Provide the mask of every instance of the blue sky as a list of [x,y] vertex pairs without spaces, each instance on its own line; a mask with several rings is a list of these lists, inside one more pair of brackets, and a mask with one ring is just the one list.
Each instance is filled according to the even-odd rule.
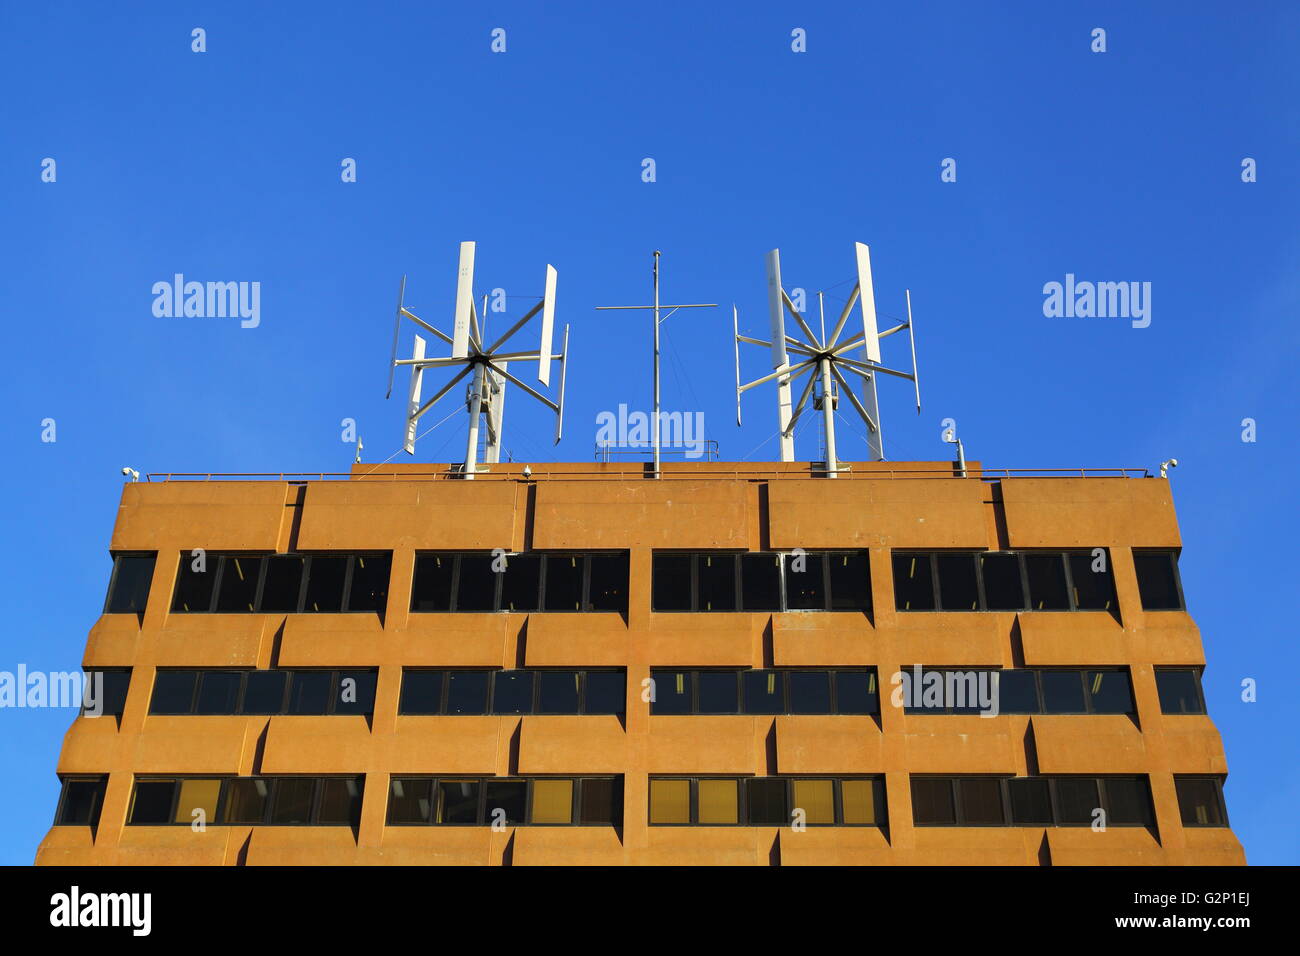
[[[852,285],[854,240],[871,244],[878,310],[896,317],[913,290],[925,412],[917,418],[906,382],[881,387],[888,458],[943,459],[940,420],[954,417],[970,458],[1005,467],[1147,466],[1177,456],[1173,487],[1184,539],[1183,580],[1207,650],[1206,697],[1229,754],[1228,811],[1252,863],[1297,863],[1296,625],[1282,598],[1293,591],[1297,398],[1297,43],[1300,9],[1288,3],[512,4],[6,3],[0,11],[0,185],[3,334],[3,569],[11,609],[0,645],[0,670],[75,669],[104,596],[122,465],[145,471],[346,471],[355,449],[340,440],[342,418],[357,420],[369,462],[398,451],[402,400],[383,401],[397,279],[408,273],[407,306],[445,325],[454,291],[457,242],[478,241],[477,286],[511,294],[511,316],[541,292],[545,263],[559,269],[558,319],[574,329],[564,443],[551,448],[551,416],[515,391],[507,405],[506,449],[518,460],[591,460],[599,411],[649,406],[650,358],[645,314],[593,312],[593,306],[648,301],[650,250],[661,249],[665,300],[738,303],[743,328],[766,329],[764,253],[780,246],[786,286],[828,290],[828,312]],[[773,457],[773,393],[747,395],[744,429],[734,426],[729,308],[680,313],[665,323],[664,409],[701,411],[724,459]],[[70,711],[0,711],[0,862],[29,863],[53,816],[56,761]],[[1152,324],[1139,330],[1122,318],[1045,318],[1042,286],[1065,278],[1152,283]],[[177,273],[199,281],[260,281],[262,322],[153,316],[151,287]],[[464,427],[457,419],[421,440],[418,460],[460,460]],[[841,431],[841,458],[866,457],[861,440]],[[766,358],[753,347],[741,356],[748,378],[762,372]],[[799,458],[819,456],[812,425],[799,435]],[[1245,677],[1258,680],[1258,702],[1239,700]],[[192,28],[206,29],[207,52],[191,52]],[[357,182],[340,181],[343,158],[357,160]],[[957,160],[957,182],[940,182],[943,159]],[[506,30],[506,53],[490,52],[491,30]],[[1242,183],[1243,158],[1256,159],[1258,182]],[[901,340],[891,339],[885,359],[906,364]],[[792,29],[806,30],[807,52],[791,51]],[[1106,53],[1090,51],[1095,27],[1106,29]],[[41,441],[44,418],[56,420],[57,442]],[[57,181],[41,182],[44,158],[56,160]],[[1257,441],[1242,441],[1242,419],[1256,420]],[[641,181],[645,157],[656,160],[656,182]]]

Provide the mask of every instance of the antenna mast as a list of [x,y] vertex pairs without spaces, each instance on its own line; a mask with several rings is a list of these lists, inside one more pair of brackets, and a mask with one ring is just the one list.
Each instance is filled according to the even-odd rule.
[[[454,316],[453,335],[448,335],[404,308],[405,275],[400,285],[386,398],[391,396],[394,374],[398,365],[412,368],[403,450],[413,455],[418,420],[467,375],[472,375],[466,402],[469,421],[463,477],[473,479],[478,469],[477,462],[481,419],[486,418],[487,430],[484,456],[488,463],[499,462],[502,435],[505,385],[509,381],[556,413],[555,444],[561,441],[569,330],[566,324],[561,352],[552,354],[552,345],[557,271],[547,264],[543,298],[490,345],[486,345],[486,296],[481,320],[473,302],[474,241],[461,242]],[[426,340],[415,334],[412,358],[398,359],[396,353],[403,316],[452,347],[450,357],[426,358]],[[559,399],[553,401],[508,372],[509,361],[538,361],[538,381],[549,386],[552,361],[560,361]],[[541,341],[536,351],[502,352],[500,347],[540,312],[542,316]],[[423,374],[426,370],[459,367],[460,371],[426,402],[421,403]]]
[[[794,461],[793,432],[819,382],[821,389],[820,401],[814,396],[813,406],[822,410],[826,477],[836,477],[839,470],[834,433],[834,410],[837,403],[836,382],[867,426],[871,460],[884,461],[883,441],[876,388],[877,373],[908,379],[914,383],[918,415],[921,409],[910,296],[910,290],[906,293],[908,321],[882,332],[878,330],[868,245],[855,243],[858,280],[829,337],[825,333],[825,316],[821,316],[821,336],[815,335],[782,286],[779,250],[769,252],[766,259],[771,342],[739,334],[737,313],[733,305],[733,333],[736,341],[737,425],[741,424],[740,397],[744,391],[776,379],[778,386],[778,418],[782,461]],[[742,386],[739,368],[739,344],[743,342],[769,348],[774,372]],[[883,366],[879,340],[906,329],[911,342],[912,370],[910,374]],[[863,332],[840,344],[839,338],[857,302],[861,303]],[[797,402],[791,403],[791,383],[807,374],[809,378]],[[856,373],[864,382],[863,400],[858,398],[844,372]],[[799,339],[785,333],[785,316],[788,311],[805,338]],[[861,359],[850,358],[847,353],[861,347]],[[791,365],[789,355],[792,351],[798,360]]]
[[[596,310],[653,310],[653,334],[652,338],[653,358],[653,403],[652,426],[653,463],[653,477],[657,480],[661,478],[660,408],[660,323],[680,309],[717,307],[717,303],[703,304],[661,305],[659,299],[659,259],[661,252],[657,250],[653,252],[653,304],[649,306],[614,306],[596,307]],[[665,308],[672,310],[661,318],[660,311]]]

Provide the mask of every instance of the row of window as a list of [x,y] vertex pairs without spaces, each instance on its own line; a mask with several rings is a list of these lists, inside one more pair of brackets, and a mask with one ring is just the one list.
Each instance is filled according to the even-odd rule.
[[[1100,548],[1086,551],[978,552],[893,552],[892,559],[896,608],[901,611],[1115,611],[1116,597],[1109,552]],[[764,553],[656,551],[652,560],[652,609],[663,612],[869,611],[872,605],[867,551]],[[439,552],[416,555],[411,605],[413,612],[627,612],[628,553]],[[267,555],[182,553],[171,609],[178,613],[373,613],[385,610],[392,553]],[[1144,610],[1181,610],[1184,605],[1175,551],[1135,550],[1132,554]],[[155,554],[117,554],[105,607],[107,613],[143,613],[155,565]]]
[[662,612],[771,612],[793,610],[870,611],[871,595],[868,552],[802,552],[790,553],[693,553],[655,552],[652,559],[652,610]]
[[613,776],[593,777],[539,777],[517,778],[455,776],[451,777],[401,777],[391,779],[386,822],[396,825],[450,825],[467,826],[516,825],[621,826],[623,821],[622,778]]
[[[910,779],[914,826],[1152,826],[1154,821],[1149,783],[1145,776],[1045,776],[1023,777],[969,776],[914,776]],[[782,826],[797,823],[819,826],[883,826],[887,820],[882,776],[826,777],[651,776],[648,821],[651,825]],[[623,821],[623,789],[621,776],[545,777],[398,776],[390,779],[386,821],[393,825],[512,825],[620,826]],[[127,818],[130,825],[320,825],[358,825],[365,778],[358,776],[260,776],[256,777],[141,777],[135,781]],[[1175,790],[1184,827],[1221,827],[1229,825],[1219,777],[1175,776]],[[98,825],[107,777],[65,777],[55,825]]]
[[[1154,817],[1148,779],[1143,776],[1044,776],[1016,778],[982,776],[956,777],[913,776],[910,782],[915,826],[1152,826]],[[1228,826],[1220,779],[1212,777],[1175,777],[1176,794],[1183,826]]]
[[[653,669],[649,695],[652,715],[878,714],[880,705],[876,671],[871,668],[831,669]],[[405,715],[623,714],[626,708],[626,683],[624,670],[519,669],[515,670],[460,669],[440,670],[406,669],[403,674],[398,713]],[[1123,714],[1135,712],[1129,674],[1125,669],[947,669],[906,670],[900,692],[906,714],[974,714],[986,711],[996,695],[998,714]],[[372,715],[377,673],[372,669],[336,670],[160,670],[156,673],[149,713],[157,715]],[[1155,676],[1162,714],[1204,714],[1206,710],[1198,668],[1155,668]],[[104,715],[121,715],[125,703],[131,671],[103,670],[100,709]]]

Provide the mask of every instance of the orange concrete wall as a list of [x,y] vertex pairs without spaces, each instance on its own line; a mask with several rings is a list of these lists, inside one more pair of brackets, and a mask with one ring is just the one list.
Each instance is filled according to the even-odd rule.
[[[666,464],[664,481],[645,480],[641,465],[551,465],[524,481],[516,464],[469,481],[431,479],[432,466],[358,466],[351,481],[219,481],[126,484],[111,548],[159,552],[146,614],[102,616],[90,632],[84,665],[135,668],[121,720],[77,718],[67,733],[58,766],[60,774],[110,774],[99,827],[52,827],[36,855],[41,864],[771,864],[1121,864],[1244,863],[1242,848],[1229,829],[1183,830],[1172,775],[1227,773],[1222,743],[1210,718],[1160,714],[1153,666],[1204,663],[1199,633],[1187,613],[1142,611],[1129,548],[1181,545],[1167,481],[1135,478],[960,479],[943,463],[854,464],[844,479],[813,478],[804,464],[772,464],[753,474],[717,464]],[[891,548],[1109,547],[1114,563],[1119,613],[895,613]],[[773,549],[869,548],[875,613],[651,614],[650,558],[653,548]],[[417,549],[629,549],[630,595],[628,619],[616,614],[412,614],[407,610]],[[388,607],[384,617],[355,615],[170,615],[168,607],[182,549],[393,551]],[[1149,773],[1156,815],[1154,832],[1139,828],[917,828],[912,825],[908,773],[1028,773]],[[626,777],[623,829],[385,827],[388,775],[441,772],[494,775],[618,773]],[[646,824],[650,774],[884,774],[889,814],[888,828],[650,827]],[[211,774],[366,774],[360,829],[313,827],[125,827],[133,773]],[[888,675],[917,663],[948,666],[1130,666],[1137,716],[907,716],[890,705]],[[843,716],[650,717],[639,690],[652,666],[851,666],[876,666],[883,682],[880,718]],[[403,666],[515,667],[626,667],[627,717],[415,717],[396,714]],[[374,717],[170,717],[146,715],[155,667],[377,667],[379,674]]]

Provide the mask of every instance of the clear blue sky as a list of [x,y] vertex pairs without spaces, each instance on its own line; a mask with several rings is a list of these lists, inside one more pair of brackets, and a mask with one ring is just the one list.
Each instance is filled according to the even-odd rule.
[[[1296,747],[1294,575],[1297,389],[1299,7],[1284,3],[509,4],[5,3],[0,14],[0,163],[3,449],[5,623],[0,670],[76,668],[104,596],[123,464],[145,471],[347,470],[354,448],[339,441],[343,417],[358,420],[369,462],[387,458],[401,442],[401,400],[383,401],[397,281],[408,272],[408,306],[445,324],[454,290],[456,243],[478,240],[480,288],[504,287],[519,308],[540,291],[547,261],[559,269],[559,319],[574,328],[565,441],[553,450],[550,417],[515,391],[507,405],[507,447],[517,459],[591,460],[598,411],[649,405],[649,329],[643,315],[593,312],[592,306],[648,300],[650,250],[661,249],[666,300],[738,302],[743,326],[760,333],[766,325],[764,252],[781,246],[787,285],[844,295],[855,239],[871,243],[879,311],[899,315],[905,286],[914,290],[925,412],[917,419],[906,382],[885,382],[886,454],[895,460],[946,458],[939,422],[952,416],[972,458],[1005,467],[1148,466],[1176,455],[1173,487],[1184,539],[1183,578],[1210,660],[1204,686],[1229,756],[1227,799],[1233,826],[1253,863],[1296,863],[1300,783]],[[702,410],[725,459],[772,457],[772,393],[748,396],[744,429],[734,427],[729,315],[722,309],[675,315],[665,326],[664,409]],[[28,863],[53,817],[57,756],[70,711],[0,711],[0,862]],[[1124,319],[1044,318],[1042,285],[1070,273],[1084,280],[1152,282],[1152,325],[1136,330]],[[180,272],[195,280],[261,282],[261,326],[242,330],[234,319],[155,318],[151,286]],[[464,426],[455,420],[421,442],[420,460],[459,460]],[[815,432],[800,433],[800,458],[817,457]],[[865,457],[860,440],[841,438],[841,458]],[[1258,703],[1240,702],[1239,683],[1258,680]],[[207,29],[207,53],[191,53],[192,28]],[[357,160],[358,182],[340,182],[342,158]],[[1257,160],[1258,182],[1241,182],[1242,158]],[[940,163],[957,159],[957,183],[940,182]],[[1107,52],[1090,52],[1093,28],[1107,30]],[[793,28],[807,30],[807,53],[791,52]],[[765,356],[750,348],[744,368],[756,378]],[[41,182],[43,158],[57,160],[57,182]],[[506,53],[488,49],[495,27],[506,29]],[[644,157],[657,161],[657,182],[641,182]],[[56,419],[57,442],[40,441],[44,418]],[[1246,417],[1257,421],[1257,442],[1240,440]]]

